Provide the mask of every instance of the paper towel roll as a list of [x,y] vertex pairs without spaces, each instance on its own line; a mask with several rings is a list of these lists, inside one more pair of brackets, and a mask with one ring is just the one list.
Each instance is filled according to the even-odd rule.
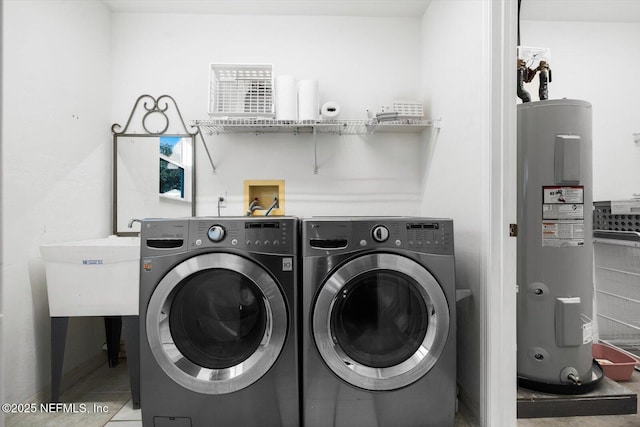
[[296,121],[298,112],[297,97],[297,82],[295,77],[290,75],[282,75],[275,78],[275,111],[277,120],[281,120]]
[[328,120],[336,120],[340,112],[340,105],[335,102],[327,102],[322,105],[320,112],[323,119]]
[[318,121],[319,117],[319,100],[318,91],[319,85],[317,80],[300,80],[298,83],[298,117],[299,121],[306,120]]

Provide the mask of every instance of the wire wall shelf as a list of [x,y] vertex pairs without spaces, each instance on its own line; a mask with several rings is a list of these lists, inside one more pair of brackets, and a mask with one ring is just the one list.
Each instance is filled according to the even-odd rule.
[[430,138],[432,142],[436,140],[441,126],[441,120],[399,119],[390,121],[366,120],[330,120],[316,121],[312,120],[300,121],[279,120],[267,118],[216,118],[203,120],[193,120],[190,125],[196,127],[200,130],[200,135],[204,142],[204,134],[211,135],[217,135],[239,133],[252,133],[256,135],[281,133],[294,135],[303,134],[309,134],[313,135],[314,153],[314,174],[318,173],[317,143],[316,134],[347,135],[367,135],[386,132],[393,133],[419,133],[427,129],[431,129]]
[[375,120],[342,120],[320,121],[293,121],[269,119],[256,119],[238,118],[236,119],[218,119],[196,120],[191,123],[210,135],[218,135],[232,133],[253,133],[257,134],[268,133],[289,133],[296,134],[317,132],[339,135],[364,135],[379,132],[419,132],[436,125],[438,121],[410,119],[379,122]]

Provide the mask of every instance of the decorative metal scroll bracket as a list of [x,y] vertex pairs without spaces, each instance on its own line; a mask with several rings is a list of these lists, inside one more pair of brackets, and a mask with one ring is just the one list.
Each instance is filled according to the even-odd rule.
[[[135,102],[128,119],[122,131],[117,130],[123,127],[115,122],[111,128],[113,135],[145,134],[153,136],[156,135],[164,135],[169,131],[173,134],[187,134],[193,136],[199,133],[199,129],[189,130],[186,126],[176,102],[170,95],[161,95],[157,99],[150,95],[144,94],[139,97]],[[174,108],[180,128],[170,130],[170,123],[169,114],[171,113],[170,104]],[[133,123],[134,117],[141,114],[138,123]]]
[[[212,157],[205,140],[199,127],[194,125],[187,127],[180,111],[174,98],[169,95],[161,95],[157,99],[147,93],[137,98],[132,109],[124,128],[119,123],[114,123],[111,128],[113,136],[130,136],[139,135],[156,136],[168,134],[177,135],[183,134],[193,136],[199,135],[215,175],[216,169]],[[169,116],[174,109],[176,119],[172,123]],[[175,128],[170,127],[176,121],[179,127]],[[139,116],[139,122],[133,120]]]

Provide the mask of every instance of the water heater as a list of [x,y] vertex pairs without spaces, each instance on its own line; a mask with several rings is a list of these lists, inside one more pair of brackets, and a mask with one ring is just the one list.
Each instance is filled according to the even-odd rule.
[[517,275],[518,285],[517,308],[518,377],[520,385],[531,389],[553,393],[576,394],[593,390],[602,376],[601,370],[594,364],[591,351],[593,336],[593,302],[592,185],[592,107],[587,101],[561,99],[518,104],[518,250]]

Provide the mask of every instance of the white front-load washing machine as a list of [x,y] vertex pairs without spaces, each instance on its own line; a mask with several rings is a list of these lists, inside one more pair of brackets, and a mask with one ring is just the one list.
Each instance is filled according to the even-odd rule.
[[143,220],[141,228],[140,313],[140,364],[142,420],[145,427],[188,426],[300,426],[297,332],[297,219],[286,217],[241,218],[199,218]]
[[302,221],[301,244],[303,292],[302,315],[302,414],[305,427],[360,427],[453,426],[456,406],[456,367],[455,286],[453,224],[451,220],[407,217],[373,218],[310,218]]

